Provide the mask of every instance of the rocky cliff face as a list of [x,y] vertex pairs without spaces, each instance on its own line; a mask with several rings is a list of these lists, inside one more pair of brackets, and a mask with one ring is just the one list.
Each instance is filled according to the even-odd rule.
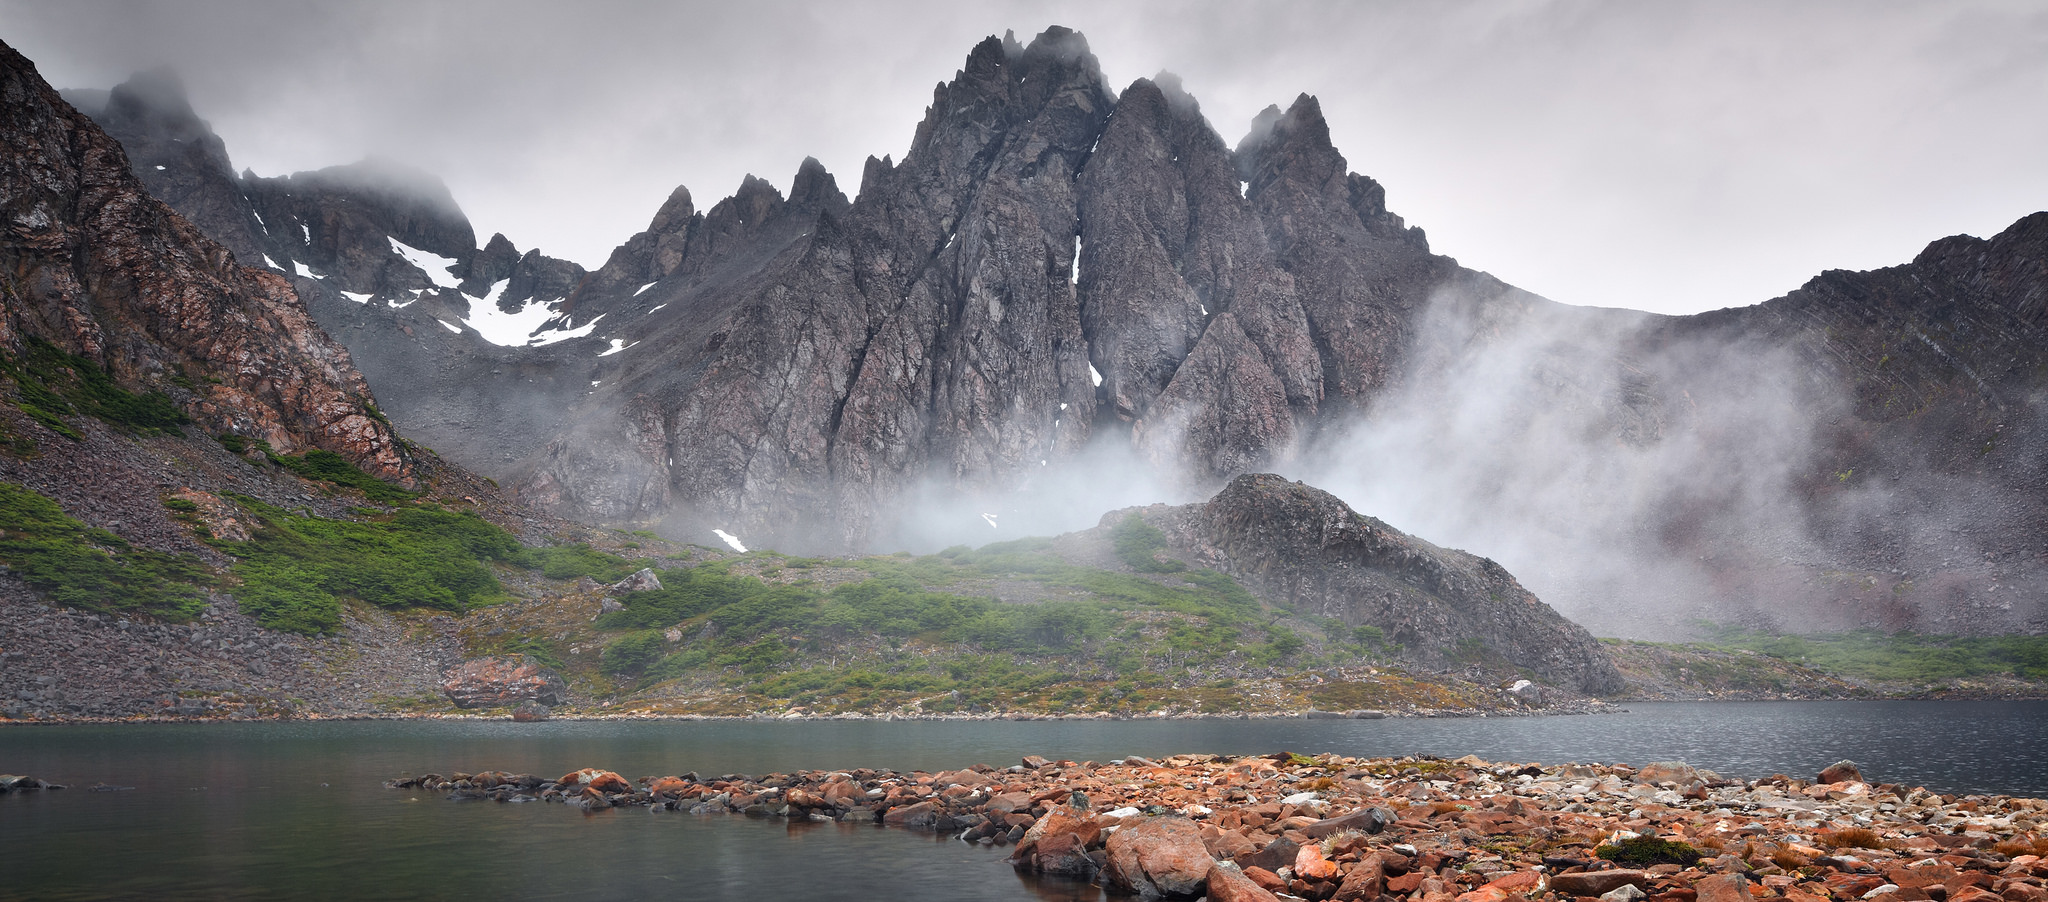
[[[390,426],[374,412],[368,388],[344,351],[311,321],[288,281],[278,275],[240,266],[228,249],[206,237],[148,192],[132,172],[123,148],[42,81],[30,61],[0,45],[0,129],[9,152],[0,158],[0,275],[0,348],[17,357],[37,337],[106,368],[118,383],[133,391],[162,391],[209,432],[263,439],[284,454],[315,447],[331,450],[386,478],[410,480],[412,466]],[[208,147],[198,147],[195,159],[213,161]]]
[[102,97],[78,91],[69,95],[128,151],[132,169],[150,191],[231,251],[239,262],[285,274],[319,323],[343,343],[376,390],[383,412],[415,439],[489,472],[498,472],[568,424],[562,413],[588,392],[589,364],[604,343],[584,337],[575,350],[528,346],[538,331],[543,345],[580,338],[548,323],[586,274],[582,267],[529,250],[522,253],[502,234],[482,244],[465,215],[438,177],[378,159],[275,177],[233,172],[223,141],[194,113],[174,75],[161,71],[140,73]]
[[1240,476],[1205,504],[1147,509],[1142,515],[1165,532],[1172,547],[1233,576],[1261,596],[1305,614],[1381,628],[1403,656],[1435,667],[1479,662],[1458,660],[1458,654],[1492,654],[1551,683],[1591,695],[1619,691],[1623,681],[1603,647],[1585,630],[1536,598],[1497,562],[1461,551],[1441,548],[1358,513],[1327,492],[1266,473]]
[[1312,97],[1270,114],[1244,146],[1233,152],[1172,79],[1142,80],[1114,95],[1079,34],[1053,28],[1026,45],[994,37],[977,46],[953,81],[941,85],[904,161],[871,160],[851,203],[818,189],[831,178],[807,163],[786,202],[756,180],[704,217],[681,191],[570,300],[576,322],[636,306],[647,318],[617,317],[633,334],[582,411],[581,425],[512,473],[523,493],[554,510],[616,522],[659,522],[696,533],[717,525],[783,547],[859,548],[886,537],[922,489],[998,498],[1034,481],[1059,480],[1091,444],[1129,448],[1190,487],[1286,461],[1338,412],[1362,408],[1402,369],[1413,315],[1447,279],[1486,299],[1516,292],[1428,253],[1423,237],[1386,211],[1378,185],[1345,171]]

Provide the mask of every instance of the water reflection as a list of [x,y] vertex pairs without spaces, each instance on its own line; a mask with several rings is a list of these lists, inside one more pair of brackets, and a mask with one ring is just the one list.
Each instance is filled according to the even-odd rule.
[[[553,776],[584,765],[605,766],[626,775],[752,773],[819,767],[955,768],[975,763],[1006,765],[1029,753],[1085,760],[1194,751],[1239,754],[1288,750],[1366,755],[1423,753],[1543,762],[1684,760],[1740,778],[1783,772],[1804,777],[1838,758],[1853,758],[1875,780],[1922,784],[1941,791],[2048,795],[2048,702],[1633,705],[1627,714],[1593,717],[1437,720],[949,723],[781,723],[395,722],[35,727],[0,728],[0,771],[33,774],[81,789],[0,796],[0,848],[7,852],[0,899],[215,898],[576,899],[647,894],[717,899],[1090,900],[1100,902],[1100,890],[1068,881],[1021,878],[1002,861],[1008,851],[890,829],[622,809],[587,817],[555,804],[448,803],[434,793],[384,790],[381,781],[403,773],[501,768]],[[121,792],[86,792],[95,781],[137,788]]]

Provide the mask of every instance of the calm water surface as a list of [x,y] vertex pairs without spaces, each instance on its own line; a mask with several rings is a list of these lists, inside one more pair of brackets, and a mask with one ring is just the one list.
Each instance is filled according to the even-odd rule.
[[[2048,702],[1823,702],[1630,705],[1628,713],[1585,717],[1350,721],[1007,722],[546,722],[391,722],[22,727],[0,728],[0,772],[31,774],[73,786],[69,791],[0,795],[0,899],[204,898],[573,899],[618,897],[963,900],[1096,899],[1093,887],[1021,879],[1000,861],[1004,853],[895,830],[621,810],[588,816],[556,804],[447,803],[433,794],[385,790],[382,781],[401,774],[499,769],[553,775],[586,765],[613,769],[630,778],[695,770],[705,775],[866,766],[933,770],[982,763],[1007,766],[1026,754],[1103,761],[1132,754],[1322,752],[1367,756],[1421,753],[1538,762],[1683,760],[1744,779],[1779,772],[1805,777],[1841,757],[1856,760],[1872,780],[1925,785],[1936,790],[2048,796]],[[86,792],[97,782],[136,787],[122,792]]]

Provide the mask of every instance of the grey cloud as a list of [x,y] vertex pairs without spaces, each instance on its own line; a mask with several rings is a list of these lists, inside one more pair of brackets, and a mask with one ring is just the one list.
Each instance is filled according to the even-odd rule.
[[1353,168],[1384,183],[1395,211],[1428,230],[1437,249],[1558,301],[1678,312],[1762,301],[1827,268],[1867,268],[1906,260],[1932,237],[1961,232],[1985,235],[2048,203],[2042,87],[2048,80],[2048,12],[2023,1],[1932,4],[1564,2],[1413,4],[1090,2],[751,4],[473,2],[349,4],[200,0],[173,3],[0,0],[1,33],[61,87],[106,88],[141,67],[174,66],[238,163],[270,176],[381,155],[439,173],[479,228],[595,266],[681,183],[707,202],[732,191],[748,172],[785,184],[805,156],[818,156],[851,191],[866,155],[901,154],[936,82],[949,78],[976,39],[1011,28],[1024,37],[1056,22],[1084,31],[1116,86],[1161,70],[1172,71],[1233,143],[1261,107],[1316,93]]

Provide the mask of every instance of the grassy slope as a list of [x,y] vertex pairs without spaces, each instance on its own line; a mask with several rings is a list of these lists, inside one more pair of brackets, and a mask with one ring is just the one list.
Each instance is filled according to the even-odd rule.
[[[1372,632],[1305,620],[1254,598],[1229,577],[1159,556],[1164,538],[1135,518],[1092,537],[1035,538],[922,555],[807,560],[764,551],[732,556],[702,548],[693,566],[680,559],[656,563],[662,590],[621,594],[607,612],[602,591],[479,612],[465,632],[476,651],[525,652],[562,667],[582,693],[614,702],[609,711],[738,714],[766,711],[909,713],[1152,711],[1209,712],[1498,707],[1503,704],[1490,685],[1406,674]],[[1064,543],[1089,542],[1111,549],[1094,563],[1077,563]]]

